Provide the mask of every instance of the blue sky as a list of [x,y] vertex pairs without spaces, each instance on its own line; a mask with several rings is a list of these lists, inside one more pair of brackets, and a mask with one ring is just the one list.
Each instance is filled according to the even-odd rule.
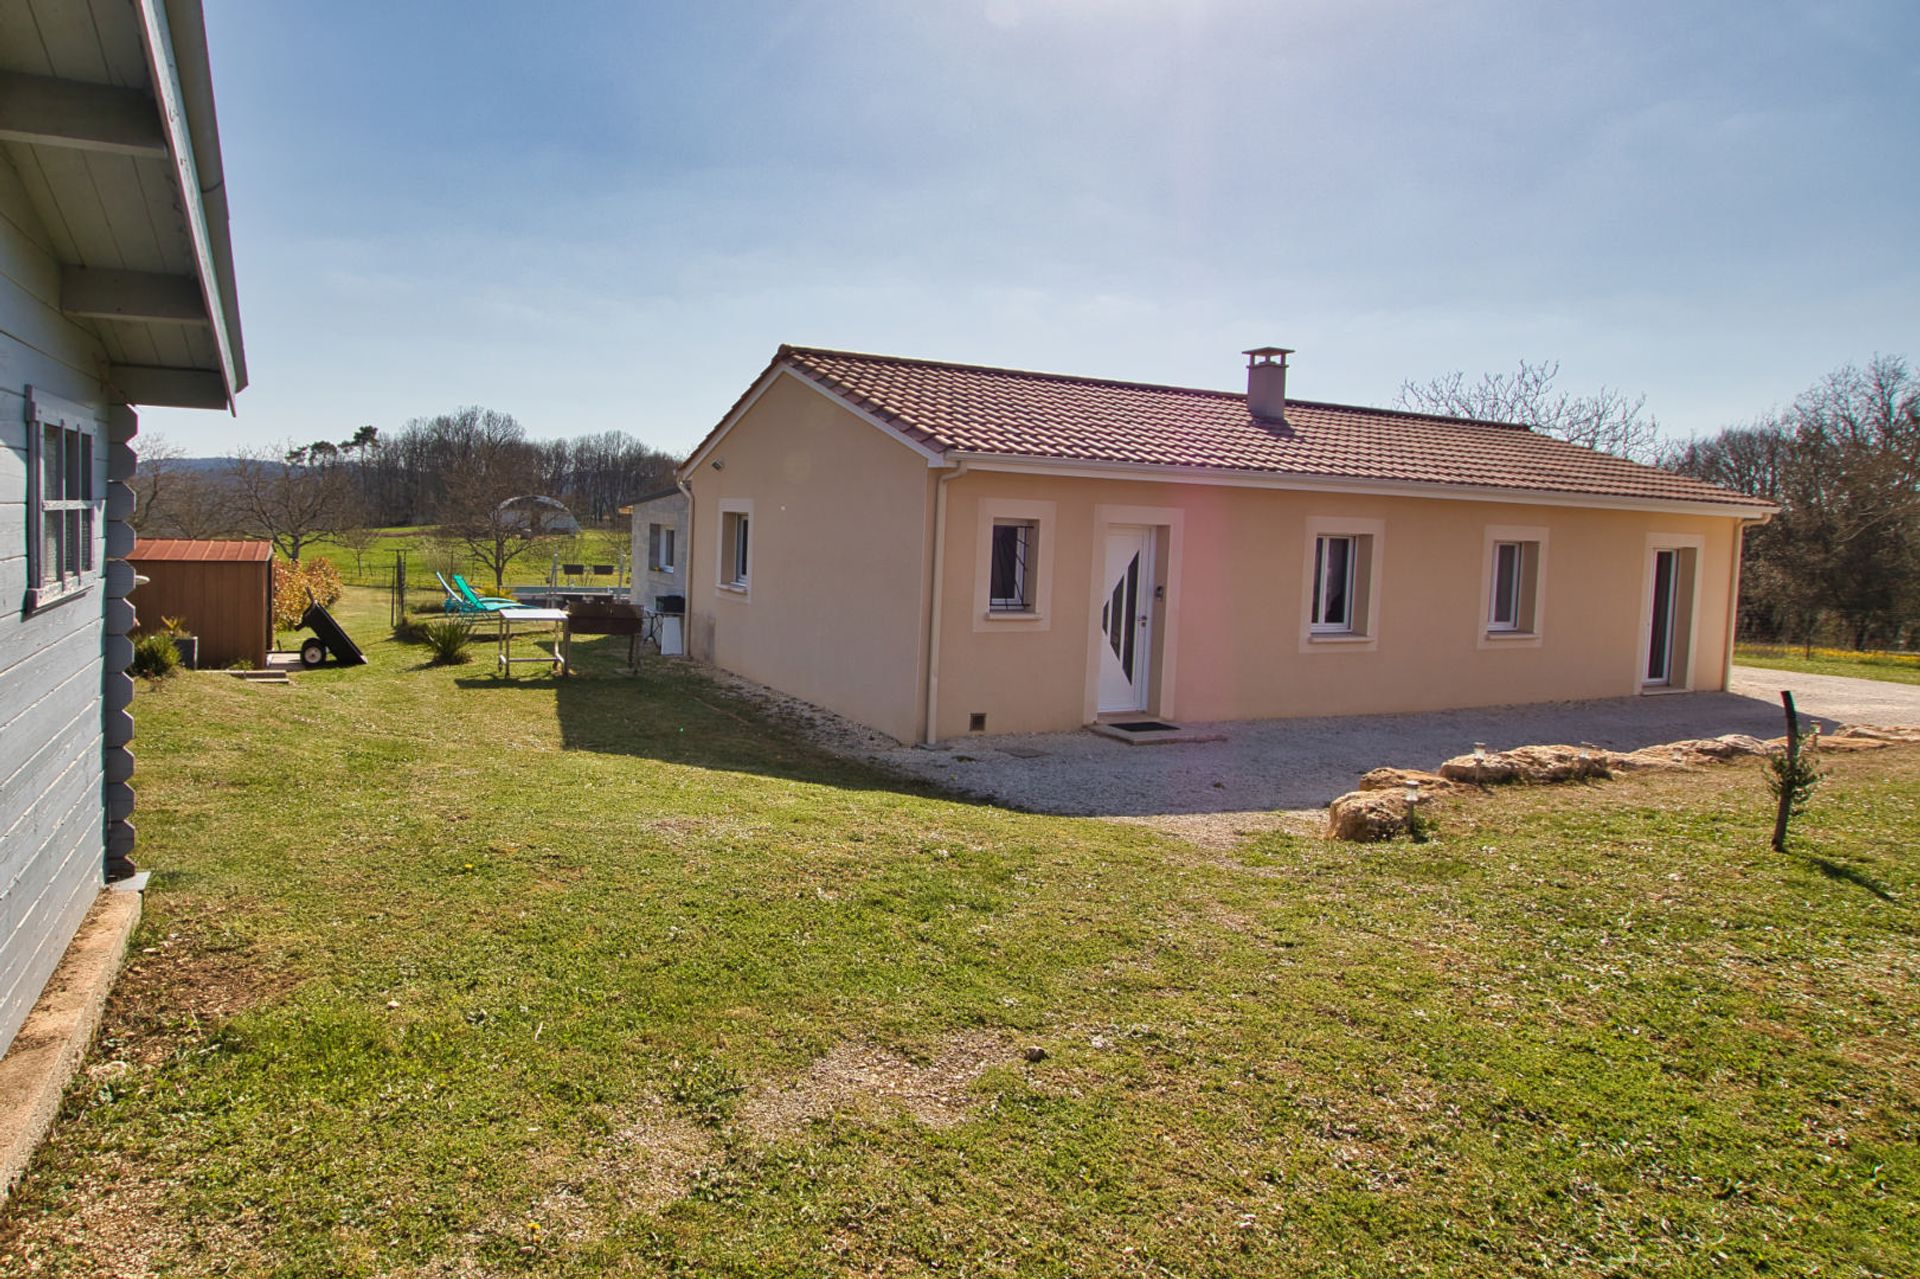
[[933,0],[555,4],[206,1],[252,382],[236,416],[149,410],[143,426],[198,454],[284,439],[334,438],[475,402],[512,413],[540,437],[619,428],[678,452],[699,439],[783,341],[1219,388],[1241,385],[1241,348],[1270,342],[1299,348],[1289,389],[1303,398],[1385,404],[1403,379],[1558,358],[1565,388],[1642,390],[1668,430],[1689,435],[1765,412],[1840,363],[1884,351],[1920,357],[1920,62],[1920,5],[1889,3],[1233,3],[1226,0]]

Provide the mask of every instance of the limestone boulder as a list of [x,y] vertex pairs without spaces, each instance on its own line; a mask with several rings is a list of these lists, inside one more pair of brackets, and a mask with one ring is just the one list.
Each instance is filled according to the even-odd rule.
[[1408,806],[1403,792],[1391,790],[1356,790],[1340,796],[1328,806],[1328,834],[1330,838],[1354,842],[1376,842],[1392,838],[1407,829]]
[[1357,789],[1363,791],[1399,790],[1403,793],[1410,783],[1418,782],[1421,795],[1436,795],[1453,793],[1462,789],[1459,784],[1436,773],[1416,770],[1382,767],[1371,770],[1360,779]]
[[1611,776],[1612,753],[1591,748],[1562,745],[1517,746],[1511,750],[1455,757],[1442,764],[1439,771],[1443,778],[1460,783],[1495,785],[1517,782],[1549,783],[1604,778]]
[[1647,747],[1629,752],[1610,754],[1610,765],[1617,774],[1641,771],[1678,771],[1697,767],[1698,761],[1693,757],[1677,750],[1672,743]]
[[[1885,749],[1894,744],[1892,740],[1875,737],[1836,734],[1824,735],[1817,739],[1819,752],[1852,753]],[[1803,749],[1814,746],[1814,739],[1809,737],[1802,740]]]
[[1612,754],[1610,758],[1616,771],[1624,772],[1654,770],[1686,770],[1746,757],[1758,757],[1773,754],[1784,748],[1783,744],[1766,741],[1742,734],[1727,734],[1715,738],[1689,739],[1647,747],[1632,752]]
[[1876,741],[1888,743],[1911,743],[1920,742],[1920,727],[1848,725],[1840,728],[1833,734],[1823,739],[1823,743],[1835,740],[1853,740]]
[[1749,756],[1761,756],[1771,753],[1768,744],[1760,739],[1741,734],[1726,734],[1719,737],[1686,741],[1675,744],[1701,759],[1719,762]]

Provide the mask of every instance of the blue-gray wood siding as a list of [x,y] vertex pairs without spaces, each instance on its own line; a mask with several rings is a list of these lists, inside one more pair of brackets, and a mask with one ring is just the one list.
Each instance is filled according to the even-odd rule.
[[[92,331],[59,312],[58,265],[15,170],[0,154],[0,1053],[10,1044],[103,882],[103,648],[107,585],[103,578],[82,595],[26,615],[21,611],[27,583],[27,389],[31,386],[95,411],[94,492],[107,493],[108,401],[101,379],[106,356]],[[105,520],[95,522],[95,564],[105,563]]]

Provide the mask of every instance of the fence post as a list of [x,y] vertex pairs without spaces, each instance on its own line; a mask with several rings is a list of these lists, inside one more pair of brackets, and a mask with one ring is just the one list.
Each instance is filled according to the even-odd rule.
[[405,621],[407,613],[407,590],[406,553],[404,549],[396,549],[394,570],[392,582],[392,597],[390,609],[390,623],[396,629]]

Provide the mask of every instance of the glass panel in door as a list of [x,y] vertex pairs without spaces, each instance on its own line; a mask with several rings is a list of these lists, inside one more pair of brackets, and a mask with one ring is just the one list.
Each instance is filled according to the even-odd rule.
[[1140,711],[1145,708],[1151,667],[1148,598],[1153,577],[1151,532],[1142,528],[1110,529],[1105,558],[1108,585],[1099,620],[1098,712],[1103,713]]
[[1665,684],[1670,682],[1673,641],[1674,603],[1677,552],[1670,550],[1655,551],[1651,631],[1649,639],[1646,679],[1647,684]]

